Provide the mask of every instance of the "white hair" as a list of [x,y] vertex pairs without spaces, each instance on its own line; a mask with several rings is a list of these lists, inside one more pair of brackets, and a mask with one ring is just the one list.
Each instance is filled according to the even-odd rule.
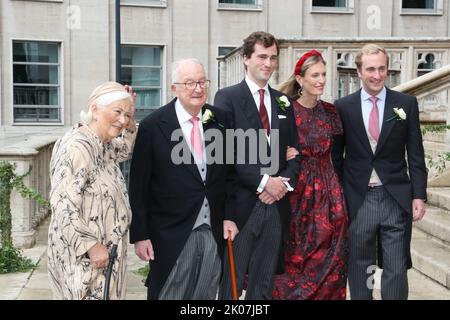
[[181,65],[189,63],[192,64],[197,64],[201,66],[205,74],[206,74],[206,71],[203,64],[198,59],[194,58],[186,58],[175,61],[172,65],[172,83],[178,82],[179,81],[178,74],[179,69]]
[[95,100],[93,104],[89,107],[87,111],[83,109],[80,113],[80,119],[81,123],[88,125],[92,120],[92,110],[91,106],[95,104],[98,107],[105,107],[117,101],[124,100],[129,100],[132,104],[133,100],[131,96],[128,92],[122,91],[113,91],[100,96]]

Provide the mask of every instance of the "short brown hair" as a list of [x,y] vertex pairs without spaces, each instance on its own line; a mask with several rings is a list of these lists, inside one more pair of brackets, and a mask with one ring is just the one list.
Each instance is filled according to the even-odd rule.
[[275,37],[271,34],[266,32],[260,31],[251,33],[247,38],[243,40],[244,43],[242,47],[242,56],[245,57],[250,58],[253,53],[255,48],[254,48],[257,43],[262,45],[266,48],[273,46],[275,43],[277,50],[277,54],[278,56],[280,51],[278,42]]
[[361,70],[362,64],[362,56],[365,55],[377,54],[381,52],[386,56],[387,62],[387,67],[389,67],[389,57],[385,49],[377,44],[373,44],[369,43],[371,44],[366,44],[360,51],[357,55],[355,59],[355,63],[357,67],[358,70]]

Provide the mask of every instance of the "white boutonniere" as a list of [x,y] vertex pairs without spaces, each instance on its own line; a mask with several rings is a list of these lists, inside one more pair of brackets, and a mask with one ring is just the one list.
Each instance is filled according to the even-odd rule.
[[401,121],[405,120],[407,116],[403,108],[393,108],[394,116],[388,119],[387,122],[391,121],[395,119],[399,121]]
[[282,111],[286,111],[286,108],[290,106],[290,104],[289,100],[286,96],[283,96],[279,97],[275,97],[275,99],[278,104],[278,105]]
[[205,111],[203,114],[202,119],[202,123],[204,124],[208,124],[211,122],[216,122],[219,127],[223,128],[223,125],[220,123],[219,123],[216,121],[214,113],[209,109],[205,109]]

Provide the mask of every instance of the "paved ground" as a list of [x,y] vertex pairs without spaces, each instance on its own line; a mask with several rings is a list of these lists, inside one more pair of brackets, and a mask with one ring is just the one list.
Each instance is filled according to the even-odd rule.
[[[0,275],[0,300],[43,300],[52,299],[47,276],[46,263],[46,248],[47,224],[43,224],[39,231],[38,241],[35,247],[31,249],[24,250],[24,254],[35,262],[39,261],[39,265],[37,269],[30,273],[19,273]],[[444,288],[428,278],[413,269],[409,271],[410,292],[409,297],[410,300],[450,300],[450,290]],[[146,298],[146,290],[141,276],[136,274],[136,271],[146,264],[138,259],[134,253],[133,246],[130,245],[129,249],[128,266],[128,275],[126,300],[141,300]],[[379,291],[375,290],[375,297],[379,299]]]

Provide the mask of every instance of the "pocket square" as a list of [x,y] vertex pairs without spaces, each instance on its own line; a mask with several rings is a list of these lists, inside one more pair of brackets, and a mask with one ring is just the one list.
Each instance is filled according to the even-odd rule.
[[281,119],[286,119],[286,116],[282,115],[278,115],[278,118]]

